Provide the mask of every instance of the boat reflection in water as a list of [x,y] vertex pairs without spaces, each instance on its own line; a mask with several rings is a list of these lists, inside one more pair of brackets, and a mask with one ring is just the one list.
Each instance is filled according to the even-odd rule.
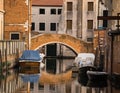
[[[93,76],[90,74],[88,73],[91,71],[87,72],[87,75],[84,69],[84,73],[83,71],[79,72],[78,77],[78,81],[82,86],[94,88],[102,88],[107,87],[108,83],[106,82],[108,82],[107,78],[107,74],[105,73],[104,77],[103,75],[98,75],[98,73],[95,77],[95,75]],[[94,72],[95,72],[95,71],[94,70]]]
[[[96,82],[91,82],[83,76],[82,80],[79,83],[78,78],[81,79],[81,76],[76,77],[72,78],[72,69],[70,69],[64,70],[69,66],[72,64],[73,60],[72,61],[68,60],[64,60],[66,61],[60,61],[56,62],[56,73],[50,73],[51,69],[49,72],[48,70],[46,71],[47,68],[41,70],[40,68],[31,68],[29,67],[17,70],[9,70],[10,74],[3,72],[4,78],[2,79],[0,79],[0,93],[116,93],[120,93],[120,87],[119,90],[117,85],[117,89],[110,85],[109,80],[108,81],[106,85],[105,84],[104,86],[105,82],[102,82],[102,84],[99,84],[99,82],[95,83]],[[118,80],[119,82],[120,78],[118,74],[116,79],[116,74],[115,76],[111,78],[111,81],[113,82],[114,80],[114,83],[113,83],[111,83],[115,85],[116,83],[119,84],[116,80]],[[62,67],[64,63],[64,68],[60,67],[61,65]],[[81,84],[85,81],[87,83],[83,84]],[[53,69],[52,72],[54,72]],[[112,88],[112,92],[111,91]]]
[[[36,90],[39,90],[35,88],[38,88],[38,84],[40,77],[40,68],[38,67],[23,67],[23,68],[19,70],[19,75],[24,83],[27,83],[27,88],[26,92],[29,93],[30,93],[30,91],[38,93],[38,91]],[[35,86],[34,87],[33,90],[30,90],[31,85]]]

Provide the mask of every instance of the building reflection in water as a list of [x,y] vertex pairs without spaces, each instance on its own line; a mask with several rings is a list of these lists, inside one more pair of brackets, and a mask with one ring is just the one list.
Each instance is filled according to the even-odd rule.
[[[54,66],[49,68],[49,70],[46,66],[44,69],[34,68],[29,68],[23,69],[19,71],[20,70],[9,70],[8,72],[4,72],[4,73],[0,75],[0,76],[4,75],[2,76],[4,77],[0,78],[0,93],[35,93],[120,93],[120,89],[117,89],[113,88],[112,92],[111,89],[110,85],[101,87],[97,86],[98,87],[94,86],[94,83],[92,83],[87,80],[83,79],[83,81],[87,82],[87,84],[84,83],[79,81],[79,75],[76,77],[72,78],[72,71],[71,67],[73,60],[69,60],[65,59],[66,60],[57,60],[56,63],[53,64],[56,65],[55,69]],[[28,75],[32,75],[32,77],[36,75],[39,75],[39,79],[37,78],[32,78],[28,76]],[[27,76],[23,78],[24,75],[27,75]],[[46,61],[45,64],[47,64]],[[53,63],[49,64],[52,65],[52,64]],[[22,78],[21,76],[22,74]],[[17,73],[18,72],[20,73]]]

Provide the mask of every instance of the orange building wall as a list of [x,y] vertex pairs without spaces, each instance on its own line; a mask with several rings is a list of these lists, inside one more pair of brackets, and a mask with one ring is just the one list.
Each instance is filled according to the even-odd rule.
[[[20,32],[20,39],[22,39],[23,32],[25,34],[29,33],[27,32],[29,31],[25,29],[27,28],[24,27],[26,22],[28,21],[28,11],[29,7],[30,6],[26,5],[27,0],[5,0],[5,32],[4,36],[6,40],[9,40],[10,38],[10,32]],[[28,25],[25,26],[28,27]],[[24,31],[26,30],[26,32]]]

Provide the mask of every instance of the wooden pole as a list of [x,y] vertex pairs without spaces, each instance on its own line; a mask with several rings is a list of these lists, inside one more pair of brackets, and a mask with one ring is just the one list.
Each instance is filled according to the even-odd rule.
[[6,67],[6,71],[8,71],[8,67],[7,56],[7,49],[5,49],[5,57]]
[[2,59],[1,48],[0,51],[0,62],[1,70],[0,74],[2,74],[3,67],[2,66]]
[[28,82],[27,87],[27,93],[30,93],[30,82]]

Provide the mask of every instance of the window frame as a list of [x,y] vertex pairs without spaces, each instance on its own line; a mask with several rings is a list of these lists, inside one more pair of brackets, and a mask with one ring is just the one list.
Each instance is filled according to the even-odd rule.
[[67,28],[68,30],[72,30],[72,20],[67,20]]
[[94,2],[88,2],[88,11],[94,11]]
[[67,2],[67,11],[72,11],[73,9],[73,2]]
[[51,9],[50,10],[50,14],[52,15],[56,15],[56,10],[57,9],[53,8]]
[[[11,32],[10,35],[10,40],[16,40],[20,40],[20,33],[18,32]],[[12,39],[12,35],[14,34],[17,34],[18,35],[18,39],[16,39],[16,36],[14,36],[15,38]]]
[[44,8],[40,8],[39,10],[39,14],[45,14],[45,9]]
[[58,9],[58,15],[60,15],[62,13],[62,9]]
[[[87,29],[89,30],[93,29],[93,24],[93,20],[87,20]],[[91,25],[92,24],[92,27]],[[91,22],[92,22],[92,23],[91,23]]]
[[31,25],[31,31],[34,31],[35,29],[35,22],[32,22]]
[[39,23],[39,31],[45,31],[45,24],[46,23],[43,22]]
[[56,31],[57,29],[57,24],[55,23],[50,23],[50,31]]

